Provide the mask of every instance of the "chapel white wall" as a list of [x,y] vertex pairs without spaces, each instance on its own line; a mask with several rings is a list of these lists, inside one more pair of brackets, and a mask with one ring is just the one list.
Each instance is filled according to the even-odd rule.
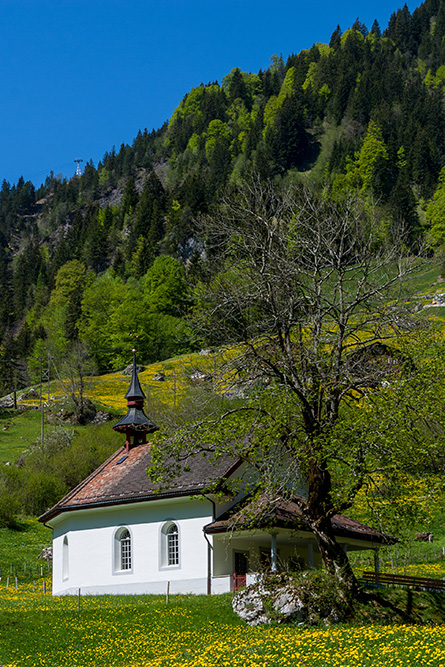
[[[96,509],[86,509],[64,513],[52,521],[53,529],[53,594],[76,594],[80,587],[82,594],[121,593],[165,593],[168,580],[171,593],[207,593],[207,579],[208,545],[203,533],[203,527],[212,521],[212,503],[205,498],[161,500]],[[163,566],[161,562],[161,528],[167,521],[173,521],[179,527],[180,561],[178,566]],[[126,526],[132,535],[132,570],[114,571],[114,533],[119,526]],[[67,577],[63,577],[63,540],[67,537],[69,559]]]

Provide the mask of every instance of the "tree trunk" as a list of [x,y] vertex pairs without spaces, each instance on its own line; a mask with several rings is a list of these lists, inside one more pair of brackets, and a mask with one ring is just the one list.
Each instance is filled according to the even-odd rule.
[[336,540],[330,517],[333,508],[331,498],[331,476],[326,464],[313,459],[309,461],[308,488],[308,498],[306,512],[306,517],[317,541],[322,559],[327,572],[333,576],[341,583],[349,598],[355,597],[358,593],[359,588],[358,583],[343,547]]
[[336,578],[342,586],[339,595],[344,589],[347,598],[346,602],[350,603],[351,599],[358,596],[359,590],[359,586],[356,578],[343,547],[336,540],[330,519],[320,518],[310,523],[311,528],[317,541],[322,559],[327,572]]

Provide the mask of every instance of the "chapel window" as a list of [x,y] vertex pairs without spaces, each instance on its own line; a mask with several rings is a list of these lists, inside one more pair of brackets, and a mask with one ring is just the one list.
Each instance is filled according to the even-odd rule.
[[178,525],[171,521],[169,521],[162,526],[161,535],[161,567],[178,566],[180,565],[180,535]]
[[179,538],[178,529],[175,524],[171,524],[167,531],[167,547],[168,565],[179,565]]
[[65,534],[63,541],[62,552],[62,574],[63,580],[68,579],[69,575],[69,550],[68,539]]
[[122,533],[120,537],[121,567],[122,570],[127,570],[131,569],[131,537],[129,532],[126,528]]
[[132,569],[132,540],[130,532],[127,528],[124,527],[117,531],[115,535],[115,544],[114,567],[115,571],[127,571]]

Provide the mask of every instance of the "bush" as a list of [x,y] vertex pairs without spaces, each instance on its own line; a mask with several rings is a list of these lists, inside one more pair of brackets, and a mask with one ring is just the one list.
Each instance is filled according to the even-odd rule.
[[21,487],[21,471],[15,467],[2,465],[0,468],[0,527],[16,528],[18,524],[18,516],[20,512],[21,506],[19,495]]

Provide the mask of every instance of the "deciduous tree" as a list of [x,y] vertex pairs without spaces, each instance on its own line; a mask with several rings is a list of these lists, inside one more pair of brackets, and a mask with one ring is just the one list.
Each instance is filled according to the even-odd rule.
[[230,404],[222,413],[180,431],[167,445],[164,441],[161,452],[178,457],[205,452],[228,452],[243,459],[257,471],[259,488],[292,499],[303,482],[306,486],[306,497],[296,497],[304,518],[316,538],[327,570],[344,581],[354,593],[358,585],[342,547],[336,542],[331,518],[351,507],[355,496],[367,481],[377,453],[372,448],[372,433],[363,438],[350,425],[355,423],[350,409],[366,409],[366,397],[383,382],[398,379],[403,372],[404,358],[387,343],[412,323],[400,299],[402,279],[419,261],[402,255],[402,238],[394,238],[391,246],[383,245],[378,237],[378,225],[365,211],[356,195],[334,204],[326,195],[317,196],[305,189],[280,192],[273,186],[253,181],[228,194],[219,213],[201,220],[211,276],[200,292],[201,308],[196,327],[209,343],[225,345],[228,359],[214,378],[218,392],[236,388],[248,397],[242,406]]

